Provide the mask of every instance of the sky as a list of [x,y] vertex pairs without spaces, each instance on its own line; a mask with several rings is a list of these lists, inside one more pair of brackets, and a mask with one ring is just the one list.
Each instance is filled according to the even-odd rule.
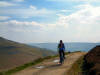
[[0,0],[0,37],[3,37],[17,42],[26,43],[38,43],[55,42],[59,42],[57,41],[62,40],[65,42],[100,42],[100,0]]

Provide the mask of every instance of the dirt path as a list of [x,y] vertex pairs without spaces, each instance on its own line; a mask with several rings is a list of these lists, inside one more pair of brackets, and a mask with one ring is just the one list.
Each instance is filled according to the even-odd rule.
[[19,72],[13,75],[65,75],[67,71],[71,68],[72,64],[81,56],[85,54],[86,53],[80,52],[76,52],[78,53],[72,53],[66,56],[66,58],[63,65],[59,65],[58,62],[59,58],[55,58],[44,61],[40,64],[33,66],[29,68],[25,69],[24,70]]

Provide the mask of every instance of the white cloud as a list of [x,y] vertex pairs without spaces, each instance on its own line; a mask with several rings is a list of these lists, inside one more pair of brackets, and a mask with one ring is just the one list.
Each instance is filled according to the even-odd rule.
[[34,21],[30,22],[28,22],[24,21],[26,22],[22,21],[10,20],[11,21],[1,22],[0,21],[0,25],[15,26],[17,27],[22,26],[28,26],[26,27],[30,26],[28,27],[33,26],[31,27],[37,26],[42,27],[43,25],[39,23]]
[[70,12],[72,10],[68,10],[62,9],[64,10],[60,10],[60,12],[65,13]]
[[11,6],[15,6],[17,5],[9,2],[4,1],[0,1],[0,7],[6,7]]
[[[98,33],[100,32],[100,28],[99,30],[100,26],[100,21],[99,23],[100,17],[100,12],[99,14],[100,10],[100,7],[99,6],[97,7],[90,5],[83,5],[79,8],[81,9],[76,12],[68,16],[65,16],[65,19],[67,23],[70,27],[72,24],[75,28],[73,30],[77,31],[75,35],[77,38],[81,38],[79,39],[80,41],[82,37],[83,39],[87,38],[86,41],[88,38],[88,42],[90,37],[91,38],[95,36],[97,36],[97,39],[94,41],[99,41],[99,39],[100,35]],[[92,42],[94,39],[91,39]],[[98,37],[97,35],[98,34]]]
[[11,1],[19,2],[23,2],[25,0],[13,0]]
[[7,16],[0,16],[0,20],[2,21],[3,20],[7,20],[11,17]]
[[54,14],[55,12],[56,11],[52,11],[45,8],[38,9],[37,7],[31,5],[29,8],[20,8],[12,9],[14,8],[10,9],[0,9],[0,14],[2,15],[6,14],[7,15],[13,15],[13,16],[27,18],[36,16],[39,17],[47,17]]
[[38,9],[34,6],[30,5],[30,8],[36,10]]
[[[66,15],[58,14],[56,14],[60,17],[59,18],[54,24],[52,24],[54,28],[54,31],[57,27],[59,29],[55,32],[58,33],[62,32],[63,36],[63,37],[68,38],[68,37],[70,38],[74,37],[72,38],[76,39],[72,41],[83,41],[88,42],[86,41],[91,42],[96,42],[100,41],[99,37],[100,38],[99,32],[100,34],[100,21],[99,23],[100,17],[100,12],[99,14],[100,10],[100,7],[98,6],[94,6],[87,4],[85,5],[81,5],[79,10],[67,16]],[[65,40],[67,40],[66,38]]]
[[[5,31],[3,30],[7,30],[7,27],[9,27],[8,30],[10,30],[11,28],[12,31],[19,32],[25,32],[25,36],[29,35],[30,37],[34,37],[35,39],[34,41],[38,40],[36,41],[40,42],[38,41],[48,40],[54,41],[56,40],[63,39],[65,41],[69,41],[70,39],[70,43],[72,41],[76,41],[93,42],[99,42],[100,40],[100,34],[99,36],[100,30],[100,7],[98,6],[93,6],[88,4],[86,5],[81,5],[78,11],[72,13],[72,14],[65,16],[67,15],[57,14],[58,18],[58,20],[53,23],[49,22],[51,23],[41,23],[33,21],[31,22],[23,22],[14,20],[6,22],[1,22],[0,25],[1,25],[0,30]],[[37,10],[37,8],[33,6],[30,6],[30,9]],[[51,40],[51,36],[53,39]],[[11,31],[8,33],[10,34]],[[17,33],[16,37],[18,35]],[[34,34],[32,33],[35,32]],[[24,35],[23,36],[24,38]]]
[[60,2],[100,2],[100,0],[47,0],[47,1]]

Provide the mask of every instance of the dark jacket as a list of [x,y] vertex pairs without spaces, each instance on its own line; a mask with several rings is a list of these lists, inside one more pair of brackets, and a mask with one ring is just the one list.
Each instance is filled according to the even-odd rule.
[[62,44],[58,44],[58,49],[60,50],[64,50],[65,52],[65,47],[63,43]]

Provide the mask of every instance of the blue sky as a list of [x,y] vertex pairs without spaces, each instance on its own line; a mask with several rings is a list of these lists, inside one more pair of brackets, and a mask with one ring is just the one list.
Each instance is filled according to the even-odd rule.
[[100,17],[100,1],[98,0],[59,0],[0,0],[0,36],[15,41],[25,43],[31,43],[50,42],[57,42],[61,39],[65,42],[100,42],[100,21],[99,23]]

